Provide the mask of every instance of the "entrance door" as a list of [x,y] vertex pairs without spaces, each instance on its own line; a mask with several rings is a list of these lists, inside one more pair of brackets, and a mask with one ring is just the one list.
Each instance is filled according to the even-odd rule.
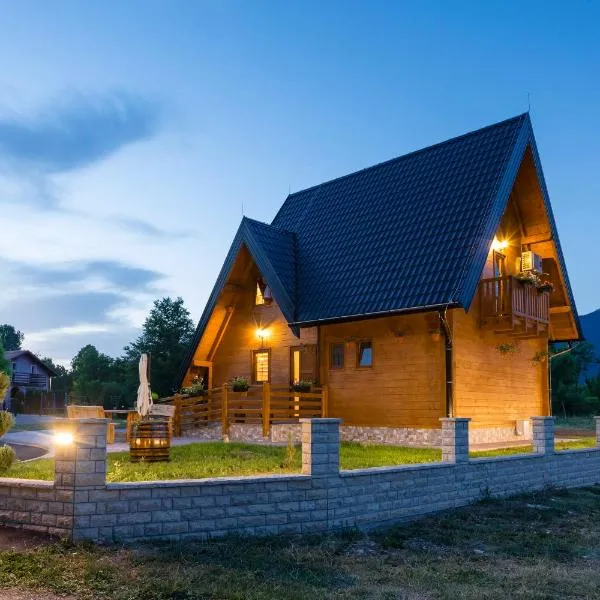
[[290,384],[299,381],[309,381],[313,383],[317,383],[319,376],[318,370],[317,347],[314,343],[308,345],[293,347],[290,350]]

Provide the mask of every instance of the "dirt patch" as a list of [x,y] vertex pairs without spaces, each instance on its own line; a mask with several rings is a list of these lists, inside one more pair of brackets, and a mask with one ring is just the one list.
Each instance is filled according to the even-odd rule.
[[11,588],[13,589],[4,589],[0,588],[0,599],[5,600],[76,600],[71,596],[59,596],[47,591],[41,590],[22,590]]
[[[56,542],[56,538],[42,533],[9,527],[0,526],[0,551],[20,551],[27,550],[50,544]],[[0,595],[0,598],[4,599],[4,595]]]

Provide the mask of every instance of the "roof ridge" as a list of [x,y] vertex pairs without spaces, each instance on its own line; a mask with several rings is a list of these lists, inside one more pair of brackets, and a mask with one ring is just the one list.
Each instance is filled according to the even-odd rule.
[[243,215],[242,223],[246,222],[255,223],[262,225],[266,227],[271,227],[279,232],[290,235],[295,237],[296,233],[292,231],[285,229],[271,223],[266,223]]
[[506,124],[512,121],[517,121],[528,117],[530,113],[526,112],[518,115],[465,133],[407,153],[352,172],[303,189],[288,195],[286,199],[276,214],[273,220],[274,221],[283,207],[288,198],[292,197],[353,176],[368,171],[378,168],[426,151],[481,133],[486,130]]

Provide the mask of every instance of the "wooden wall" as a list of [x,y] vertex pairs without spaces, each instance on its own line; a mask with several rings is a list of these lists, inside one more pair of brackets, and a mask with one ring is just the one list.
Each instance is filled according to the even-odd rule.
[[[343,418],[345,424],[396,427],[440,428],[439,418],[445,413],[445,396],[443,382],[443,341],[429,333],[429,324],[424,314],[401,317],[389,317],[342,324],[321,326],[321,378],[329,387],[329,415]],[[373,366],[369,368],[356,368],[356,343],[362,339],[371,339],[373,344]],[[329,346],[330,342],[343,342],[345,346],[345,365],[343,369],[329,369]]]
[[[255,290],[253,282],[240,298],[213,359],[213,385],[222,385],[237,376],[244,376],[250,380],[252,375],[251,351],[263,348],[271,349],[271,382],[277,384],[288,384],[290,380],[290,347],[305,344],[317,344],[317,328],[302,329],[300,340],[293,334],[275,302],[268,306],[254,306]],[[263,342],[256,336],[257,327],[266,329],[269,335]]]
[[547,386],[548,366],[547,361],[535,365],[531,360],[536,353],[547,349],[547,337],[518,341],[516,352],[502,354],[497,348],[499,344],[514,343],[515,339],[489,331],[482,330],[479,326],[479,307],[478,298],[474,299],[470,312],[466,313],[461,309],[452,310],[452,323],[454,347],[454,397],[455,417],[471,417],[471,427],[513,427],[516,420],[527,419],[531,416],[543,416],[548,414],[547,397]]

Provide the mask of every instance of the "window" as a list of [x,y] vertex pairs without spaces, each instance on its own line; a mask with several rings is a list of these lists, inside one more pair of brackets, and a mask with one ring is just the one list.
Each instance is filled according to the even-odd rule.
[[372,341],[361,341],[357,343],[357,348],[358,352],[357,355],[358,367],[372,367],[373,363],[373,358]]
[[330,369],[342,369],[344,366],[344,343],[330,343]]
[[270,381],[270,350],[257,350],[253,352],[253,383],[261,383]]
[[260,282],[257,282],[256,286],[255,305],[264,305],[265,301],[262,288]]

